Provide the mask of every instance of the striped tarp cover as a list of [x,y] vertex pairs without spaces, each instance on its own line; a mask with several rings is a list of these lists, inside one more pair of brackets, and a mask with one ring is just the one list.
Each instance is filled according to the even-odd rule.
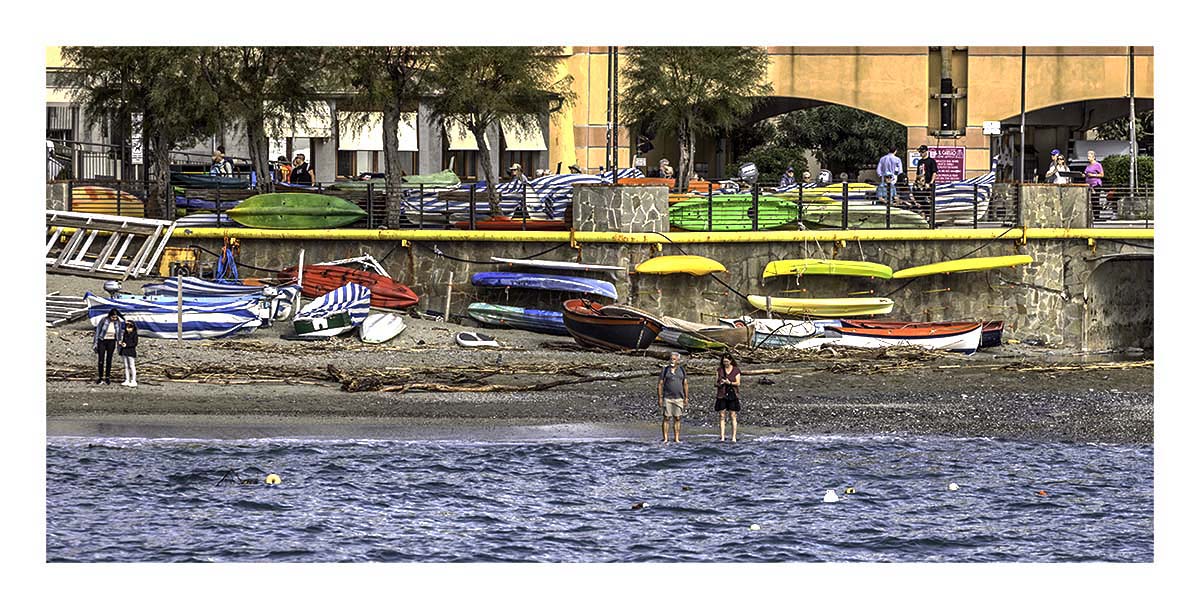
[[143,294],[148,296],[155,295],[176,295],[179,290],[179,284],[182,280],[182,289],[184,296],[230,296],[261,295],[264,287],[260,285],[244,285],[236,283],[227,283],[215,282],[193,277],[168,277],[159,283],[143,285]]
[[236,222],[223,213],[218,214],[214,213],[194,213],[178,217],[176,224],[177,227],[197,227],[238,226]]
[[295,320],[325,318],[340,312],[349,313],[353,326],[360,326],[370,313],[370,289],[362,285],[354,283],[348,283],[314,300],[303,308],[296,316]]
[[[184,305],[182,309],[183,321],[182,338],[192,340],[225,337],[238,332],[249,332],[260,326],[259,304],[255,299],[208,305]],[[141,336],[148,336],[156,338],[173,338],[177,336],[179,311],[176,304],[151,302],[137,299],[123,299],[115,300],[88,293],[84,296],[88,305],[88,318],[94,327],[112,309],[116,309],[124,319],[134,321]]]

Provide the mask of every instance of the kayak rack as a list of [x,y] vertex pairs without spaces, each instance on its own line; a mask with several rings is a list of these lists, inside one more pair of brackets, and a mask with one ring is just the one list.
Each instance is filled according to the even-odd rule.
[[[175,222],[98,214],[46,210],[46,223],[48,238],[45,250],[47,272],[61,274],[124,280],[148,275],[157,270],[157,263],[175,228]],[[96,244],[101,244],[97,252],[91,251]]]

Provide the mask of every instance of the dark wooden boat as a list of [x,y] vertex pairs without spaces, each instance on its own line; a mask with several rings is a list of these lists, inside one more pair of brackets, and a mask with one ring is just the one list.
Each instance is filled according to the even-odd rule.
[[[860,320],[842,319],[841,323],[843,327],[876,329],[895,328],[944,327],[967,322],[918,322],[883,320]],[[999,320],[983,321],[983,331],[979,349],[1001,345],[1004,322]]]
[[645,316],[631,316],[609,315],[602,313],[603,305],[585,299],[574,299],[563,302],[564,312],[563,321],[569,334],[581,345],[616,350],[640,350],[648,348],[663,328],[661,323]]
[[[301,291],[303,295],[312,298],[319,297],[349,283],[355,283],[371,289],[370,303],[372,307],[395,309],[400,309],[412,306],[418,303],[418,297],[410,288],[388,277],[369,271],[334,265],[305,265]],[[283,281],[292,282],[296,281],[297,267],[293,266],[282,270],[278,275]]]

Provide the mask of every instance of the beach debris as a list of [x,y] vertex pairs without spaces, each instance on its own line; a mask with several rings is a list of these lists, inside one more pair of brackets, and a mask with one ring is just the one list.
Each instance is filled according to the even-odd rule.
[[273,473],[266,476],[264,482],[268,485],[277,485],[281,483],[281,477]]
[[175,222],[122,216],[60,211],[46,209],[46,227],[48,235],[45,251],[46,272],[51,273],[123,280],[145,276],[158,269],[158,261],[175,227]]
[[753,531],[757,531],[761,529],[760,525],[756,524],[752,524],[749,526],[749,530]]
[[630,509],[633,510],[638,510],[647,508],[651,507],[651,504],[647,502],[637,502],[632,505]]
[[948,490],[951,491],[958,491],[960,487],[959,486],[959,485],[953,482],[950,482],[948,486]]
[[830,503],[837,502],[841,500],[837,493],[832,489],[827,489],[823,498],[823,502]]
[[855,494],[857,490],[853,487],[849,487],[845,490],[845,494],[849,495],[851,494]]

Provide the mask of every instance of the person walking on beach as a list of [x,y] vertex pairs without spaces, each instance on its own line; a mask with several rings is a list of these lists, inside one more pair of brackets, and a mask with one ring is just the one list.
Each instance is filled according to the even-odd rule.
[[98,372],[95,384],[105,383],[110,384],[110,378],[113,355],[117,344],[123,340],[124,328],[116,309],[110,309],[107,315],[98,322],[94,331],[93,346],[98,358],[97,362]]
[[727,412],[732,420],[732,441],[736,443],[737,429],[737,414],[740,410],[739,390],[741,373],[734,358],[731,354],[726,353],[722,356],[717,372],[715,409],[719,417],[720,442],[725,440],[726,420]]
[[664,443],[668,442],[668,431],[671,420],[673,418],[675,443],[680,443],[680,434],[681,420],[688,401],[688,388],[686,372],[680,363],[680,353],[672,352],[670,356],[670,363],[661,370],[658,386],[659,407],[662,414],[662,434]]
[[124,321],[124,332],[122,338],[119,343],[119,353],[123,359],[125,375],[125,380],[121,385],[133,388],[137,387],[136,374],[136,348],[138,341],[138,333],[135,323],[131,320]]

